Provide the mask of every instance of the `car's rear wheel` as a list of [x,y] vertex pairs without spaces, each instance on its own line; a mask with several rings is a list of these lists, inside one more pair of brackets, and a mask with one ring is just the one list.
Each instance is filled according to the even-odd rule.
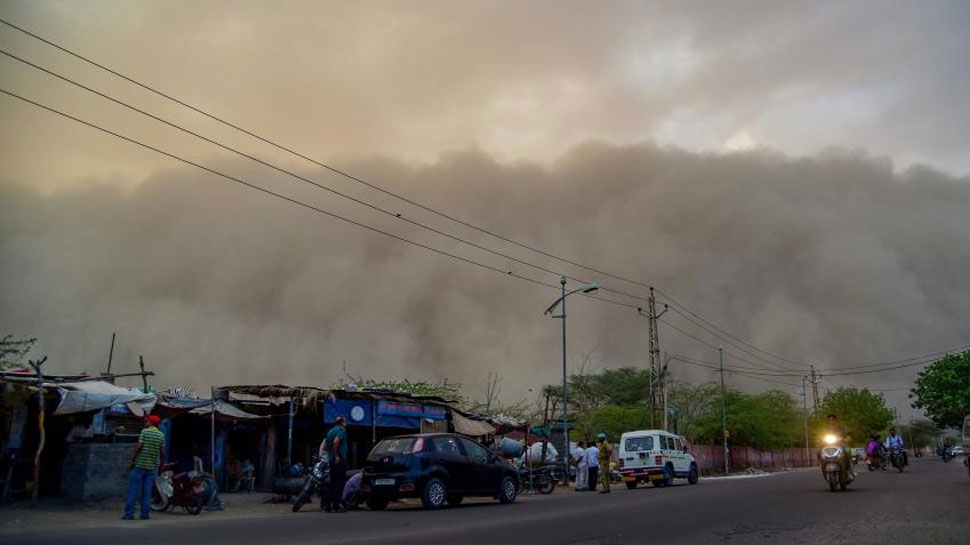
[[384,510],[387,506],[389,502],[389,498],[382,496],[377,495],[373,496],[368,496],[365,500],[367,507],[371,510],[375,511],[379,511]]
[[503,504],[510,504],[515,501],[517,494],[517,488],[514,479],[510,476],[505,476],[500,483],[498,499]]
[[637,488],[638,483],[635,479],[634,481],[626,481],[625,483],[627,488],[632,490]]
[[442,508],[444,506],[447,496],[447,488],[444,482],[438,478],[432,478],[426,483],[421,497],[422,503],[425,509],[434,510]]
[[699,483],[699,477],[697,465],[692,463],[690,467],[690,470],[688,478],[688,483],[692,485]]

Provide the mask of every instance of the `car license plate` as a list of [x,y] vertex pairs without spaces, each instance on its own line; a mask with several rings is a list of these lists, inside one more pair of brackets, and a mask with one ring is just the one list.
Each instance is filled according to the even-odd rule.
[[395,484],[395,480],[392,478],[382,478],[376,479],[372,483],[376,486],[392,486]]
[[623,476],[623,481],[628,482],[636,481],[636,477],[634,476]]

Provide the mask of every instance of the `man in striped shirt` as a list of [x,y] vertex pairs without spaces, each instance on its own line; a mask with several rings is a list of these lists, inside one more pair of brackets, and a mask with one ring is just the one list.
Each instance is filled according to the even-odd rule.
[[129,466],[130,474],[129,488],[125,505],[123,519],[132,521],[136,499],[140,494],[141,498],[141,510],[140,519],[145,520],[149,519],[152,491],[162,457],[165,439],[163,433],[157,428],[160,418],[154,414],[146,418],[145,422],[146,426],[142,431],[137,444],[134,457]]

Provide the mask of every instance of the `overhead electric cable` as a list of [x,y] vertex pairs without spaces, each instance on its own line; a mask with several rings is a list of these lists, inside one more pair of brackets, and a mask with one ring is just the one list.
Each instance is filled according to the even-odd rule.
[[[122,140],[218,176],[224,179],[321,214],[417,247],[507,276],[559,291],[559,286],[514,273],[421,243],[337,214],[280,193],[273,191],[231,175],[227,174],[122,134],[100,126],[0,87],[0,92],[29,104]],[[635,306],[597,296],[581,294],[592,299],[629,308],[636,308]]]

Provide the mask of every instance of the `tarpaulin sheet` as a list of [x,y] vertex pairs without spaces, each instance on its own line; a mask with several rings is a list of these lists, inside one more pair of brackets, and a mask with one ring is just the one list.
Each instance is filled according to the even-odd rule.
[[493,426],[487,422],[483,421],[472,420],[465,417],[456,411],[452,411],[452,422],[454,426],[455,432],[466,436],[477,437],[494,434],[495,430]]
[[373,401],[365,399],[329,399],[324,402],[324,423],[334,423],[336,418],[340,416],[344,417],[348,425],[358,425],[369,426],[373,424]]
[[421,429],[421,418],[433,420],[447,420],[447,408],[435,405],[424,405],[412,403],[396,402],[378,399],[377,412],[378,417],[377,426],[393,427],[415,429]]
[[145,413],[150,413],[155,404],[158,397],[153,393],[146,393],[136,390],[122,388],[103,381],[83,381],[85,382],[61,383],[56,384],[61,400],[54,414],[61,415],[99,410],[117,405],[123,405],[133,402],[137,403]]
[[[255,419],[266,418],[265,416],[249,413],[238,408],[227,402],[220,400],[216,400],[215,405],[216,414],[230,418],[239,419]],[[212,404],[207,405],[190,410],[190,414],[201,415],[208,415],[212,413]]]

